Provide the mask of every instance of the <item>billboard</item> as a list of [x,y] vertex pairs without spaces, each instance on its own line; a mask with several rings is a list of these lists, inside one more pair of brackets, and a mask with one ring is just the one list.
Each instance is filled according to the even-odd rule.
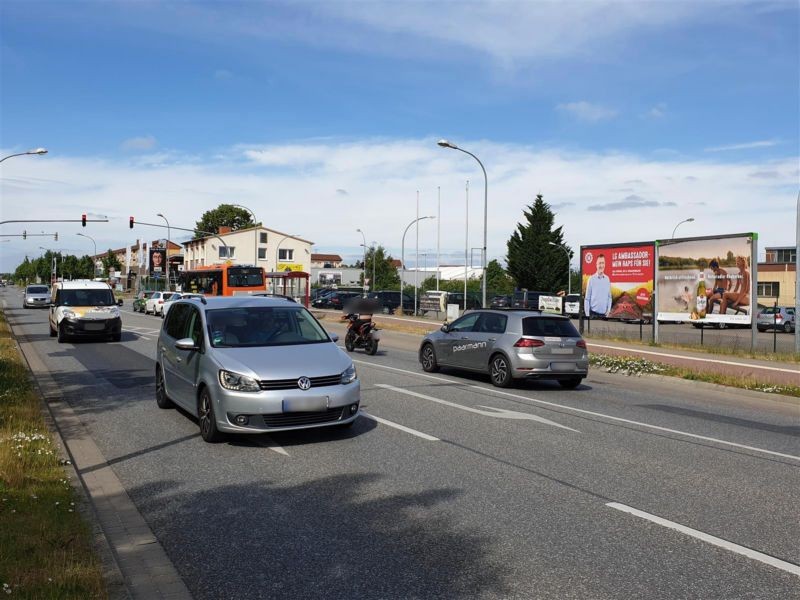
[[166,260],[166,249],[153,247],[149,251],[149,275],[156,278],[165,276],[167,263]]
[[751,324],[753,302],[753,290],[751,271],[755,233],[728,236],[685,239],[659,242],[657,282],[658,319],[670,321],[689,321],[701,323]]
[[653,310],[653,297],[655,270],[655,244],[650,242],[624,244],[589,246],[581,246],[581,281],[584,313],[591,318],[608,318],[626,320],[652,319]]

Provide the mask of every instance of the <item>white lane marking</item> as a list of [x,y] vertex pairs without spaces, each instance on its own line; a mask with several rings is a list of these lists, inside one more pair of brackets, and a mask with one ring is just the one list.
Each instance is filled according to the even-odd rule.
[[745,556],[752,559],[782,570],[800,577],[800,566],[793,564],[734,543],[662,518],[616,502],[606,503],[606,506],[633,515],[708,543]]
[[480,407],[489,410],[480,410],[412,391],[385,384],[376,384],[376,387],[387,389],[403,394],[448,406],[489,417],[510,419],[531,420],[571,431],[577,433],[581,432],[541,417],[535,415],[491,407],[485,406]]
[[800,456],[787,454],[750,446],[668,428],[663,427],[586,410],[501,391],[496,389],[461,383],[457,381],[383,365],[379,365],[365,361],[355,360],[353,362],[374,368],[390,370],[414,376],[428,378],[434,380],[476,389],[485,392],[497,394],[573,412],[638,426],[688,437],[753,451],[779,457],[800,461]]
[[273,440],[269,439],[269,440],[265,442],[260,440],[257,441],[258,444],[272,451],[284,456],[289,457],[289,453],[282,447],[276,444]]
[[440,439],[430,435],[387,420],[362,411],[360,411],[360,415],[377,422],[397,429],[419,437],[428,441],[440,441]]
[[790,369],[747,363],[706,358],[642,350],[608,345],[596,344],[590,341],[586,342],[591,346],[597,348],[609,349],[625,351],[632,351],[638,354],[644,354],[663,357],[674,358],[717,364],[752,368],[762,370],[791,373],[800,375],[800,367],[797,369]]

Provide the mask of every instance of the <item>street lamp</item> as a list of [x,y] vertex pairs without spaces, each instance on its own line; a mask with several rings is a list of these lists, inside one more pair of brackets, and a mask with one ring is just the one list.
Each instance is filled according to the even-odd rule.
[[671,239],[674,239],[676,231],[681,224],[690,222],[694,222],[695,219],[693,217],[682,221],[677,224],[673,230],[672,234]]
[[231,204],[231,206],[240,208],[248,211],[251,215],[253,219],[254,227],[255,238],[254,243],[254,266],[258,267],[258,243],[259,231],[257,225],[257,220],[253,211],[245,206],[238,204]]
[[487,251],[487,232],[488,210],[488,179],[484,165],[477,156],[468,151],[461,148],[445,139],[441,139],[436,143],[441,147],[457,150],[469,155],[477,161],[483,172],[485,184],[484,205],[483,251],[482,262],[483,269],[482,280],[482,306],[487,307],[487,275],[486,271]]
[[33,149],[25,152],[13,154],[3,157],[0,161],[1,162],[5,161],[6,159],[18,156],[29,155],[42,155],[48,153],[47,149],[39,147],[39,148]]
[[363,241],[361,245],[363,248],[362,276],[362,280],[363,296],[366,297],[366,240],[364,232],[359,228],[355,231],[361,233]]
[[170,268],[169,251],[169,247],[171,236],[171,231],[169,222],[165,216],[161,213],[157,213],[157,217],[158,216],[164,219],[167,224],[168,232],[167,242],[166,247],[166,258],[167,266],[166,264],[167,274],[167,289],[171,291]]
[[568,250],[564,246],[557,244],[553,242],[548,242],[548,244],[552,246],[561,248],[565,253],[567,257],[567,261],[568,269],[567,271],[568,275],[568,295],[571,295],[571,259]]
[[94,246],[93,267],[93,272],[96,277],[97,271],[97,266],[96,262],[97,258],[96,241],[92,237],[82,233],[78,232],[76,235],[87,238],[91,240]]
[[[435,216],[423,216],[412,220],[406,228],[402,237],[401,250],[401,275],[400,294],[399,298],[400,302],[399,307],[402,314],[403,311],[402,303],[403,297],[404,280],[405,262],[404,258],[405,238],[408,231],[414,224],[426,219],[435,219]],[[416,311],[416,305],[413,310]]]

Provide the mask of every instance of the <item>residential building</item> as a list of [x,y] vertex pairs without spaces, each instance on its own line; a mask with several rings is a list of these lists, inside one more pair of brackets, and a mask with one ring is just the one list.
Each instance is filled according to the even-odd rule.
[[337,254],[329,254],[313,253],[311,256],[311,269],[339,269],[344,261],[341,256]]
[[758,276],[757,291],[758,303],[762,305],[771,306],[776,303],[780,306],[796,306],[796,247],[787,246],[785,247],[766,247],[766,261],[758,263]]

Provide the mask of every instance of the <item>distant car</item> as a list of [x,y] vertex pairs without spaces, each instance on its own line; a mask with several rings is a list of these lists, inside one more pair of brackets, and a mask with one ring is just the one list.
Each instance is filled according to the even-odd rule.
[[444,324],[440,330],[428,334],[421,343],[418,356],[425,372],[435,372],[441,367],[451,367],[488,374],[493,384],[499,387],[509,387],[514,380],[531,379],[555,379],[566,389],[575,389],[588,374],[588,354],[585,342],[567,317],[526,310],[478,310],[468,312],[451,324]]
[[490,308],[507,308],[512,306],[513,300],[512,296],[508,295],[498,295],[490,298]]
[[172,294],[169,299],[165,300],[162,306],[160,313],[161,317],[164,318],[172,305],[178,300],[183,299],[189,299],[194,298],[199,299],[205,296],[201,294],[193,293],[176,293],[178,292]]
[[522,290],[517,290],[513,296],[512,306],[515,308],[524,308],[534,310],[538,310],[539,306],[539,296],[554,296],[550,292]]
[[145,314],[159,315],[162,311],[164,302],[168,300],[175,293],[171,292],[166,292],[156,291],[145,301]]
[[346,301],[352,298],[360,296],[361,294],[354,292],[348,292],[336,291],[323,297],[319,298],[311,304],[315,308],[342,309]]
[[348,427],[358,418],[360,399],[360,384],[352,359],[335,344],[337,336],[330,336],[309,311],[302,306],[282,299],[246,296],[206,298],[203,302],[179,300],[169,309],[156,346],[155,384],[157,406],[166,409],[176,404],[197,418],[202,438],[209,443],[219,441],[225,433],[250,434],[331,426]]
[[133,300],[132,307],[133,312],[139,312],[144,313],[146,301],[153,295],[153,291],[140,291]]
[[450,292],[447,296],[447,304],[457,304],[461,310],[470,310],[482,308],[481,294],[476,292],[468,292],[467,295],[466,307],[465,305],[463,292]]
[[576,294],[568,294],[564,299],[564,314],[569,317],[574,318],[579,317],[580,313],[580,295]]
[[25,288],[23,303],[23,308],[45,308],[49,307],[51,298],[50,295],[50,289],[45,285],[30,285]]
[[[383,314],[391,314],[395,312],[400,304],[400,294],[399,290],[379,290],[367,294],[368,298],[376,299],[380,302]],[[412,297],[404,293],[402,295],[403,313],[412,314],[414,309],[414,301]]]
[[796,325],[796,315],[794,307],[768,307],[763,309],[758,313],[756,322],[757,330],[763,332],[771,329],[790,333],[794,332]]

